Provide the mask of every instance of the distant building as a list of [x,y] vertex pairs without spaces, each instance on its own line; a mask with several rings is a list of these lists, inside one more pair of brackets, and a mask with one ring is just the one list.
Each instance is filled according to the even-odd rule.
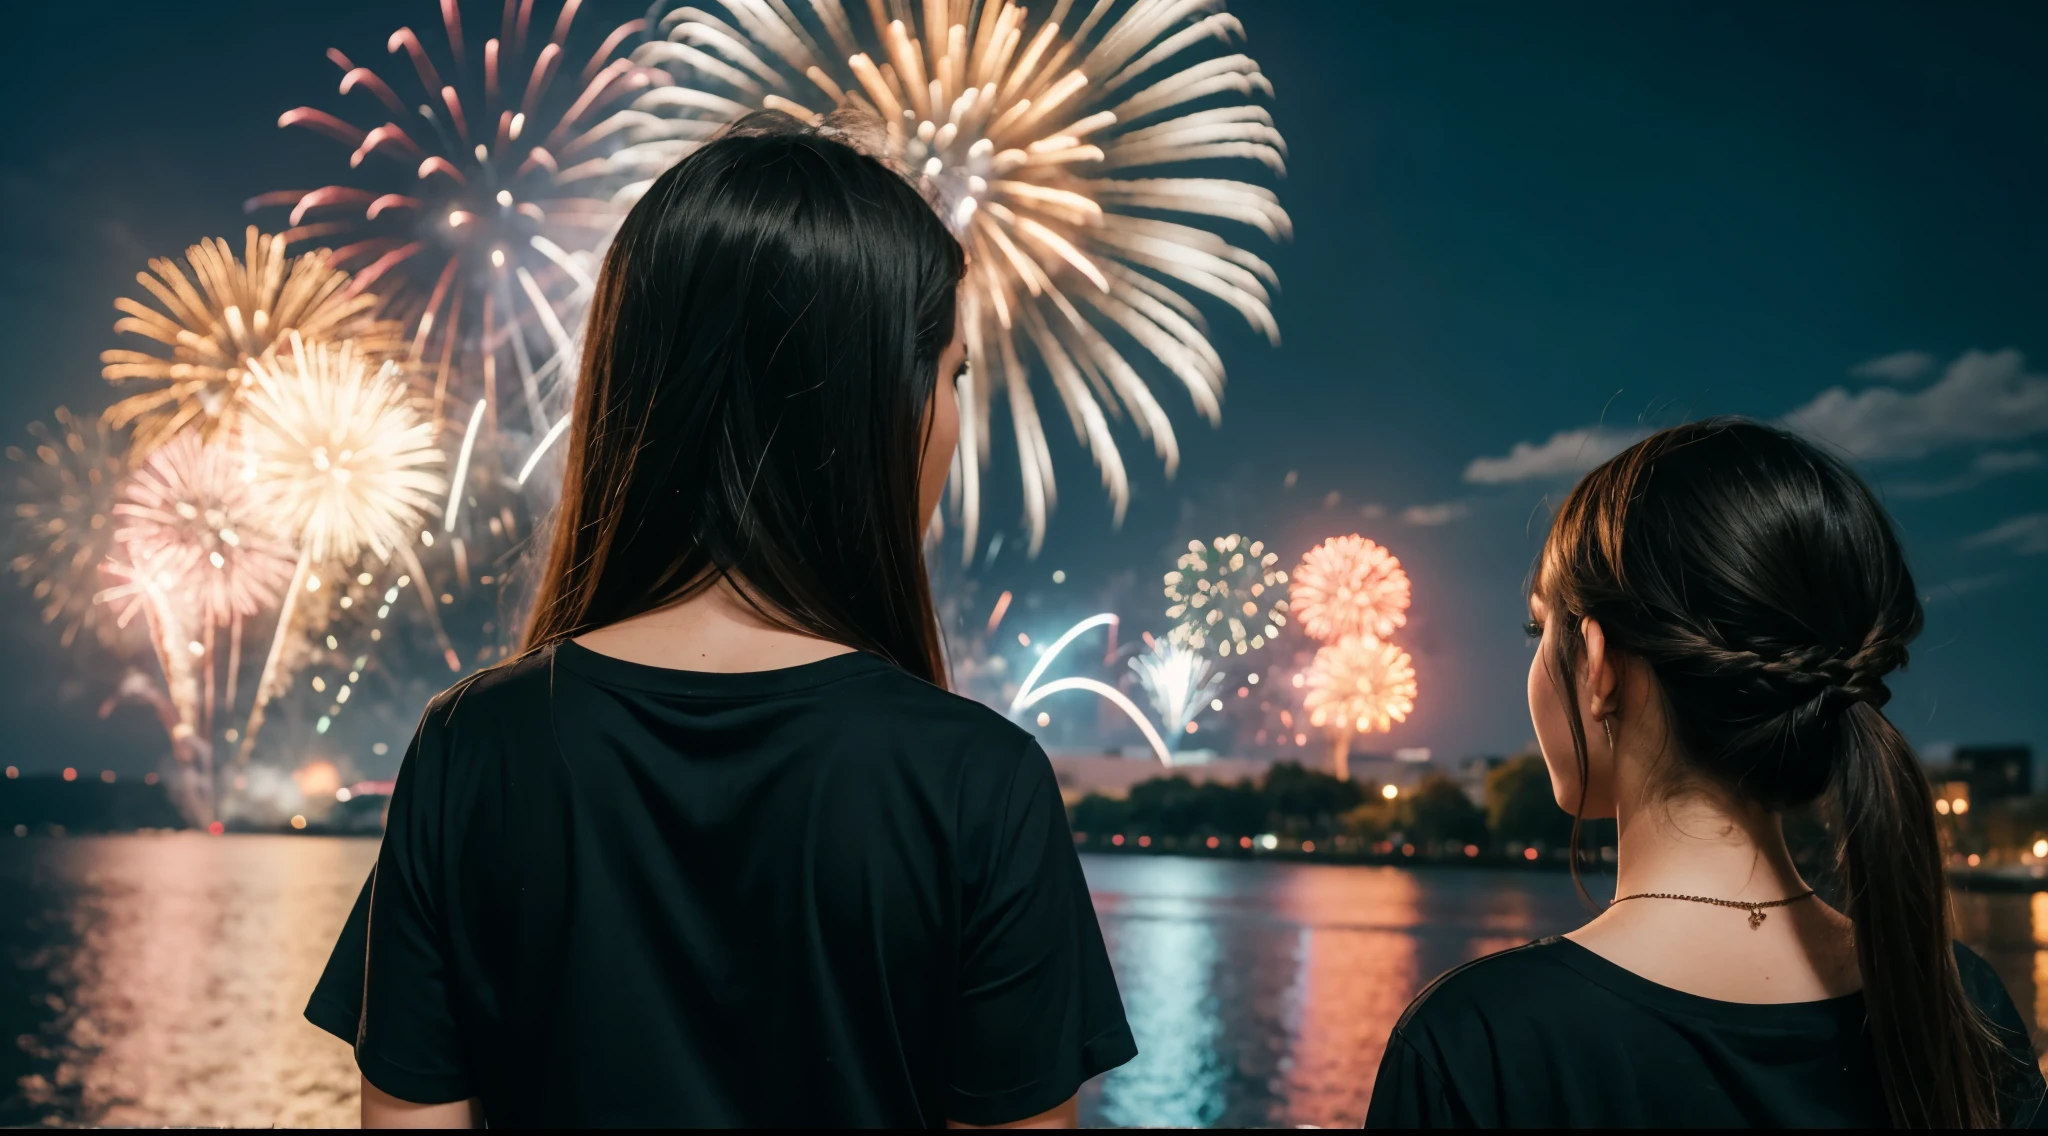
[[2033,757],[2029,747],[2022,744],[2006,745],[1962,745],[1955,747],[1948,765],[1929,770],[1937,780],[1960,782],[1967,785],[1970,801],[1979,804],[2006,798],[2026,796],[2033,794]]

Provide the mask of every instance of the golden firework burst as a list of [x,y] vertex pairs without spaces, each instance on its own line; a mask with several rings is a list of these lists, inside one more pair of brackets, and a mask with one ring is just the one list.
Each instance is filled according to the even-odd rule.
[[160,351],[110,350],[102,354],[104,378],[118,383],[149,382],[166,384],[119,400],[105,414],[111,428],[133,427],[133,454],[142,457],[190,425],[209,433],[233,427],[252,382],[252,365],[269,360],[294,333],[317,340],[352,339],[364,351],[381,358],[404,348],[399,324],[375,318],[378,297],[355,288],[348,274],[334,268],[324,250],[288,258],[283,237],[246,230],[243,256],[238,258],[226,239],[209,238],[187,249],[184,266],[169,258],[155,258],[136,279],[156,302],[156,306],[124,296],[114,302],[123,315],[114,325],[116,332],[142,336],[158,344]]
[[1219,422],[1225,370],[1190,293],[1218,300],[1278,344],[1270,297],[1278,277],[1264,261],[1207,226],[1225,221],[1279,240],[1292,226],[1271,190],[1235,178],[1191,175],[1208,162],[1241,161],[1284,173],[1284,143],[1268,111],[1248,99],[1273,92],[1252,58],[1227,49],[1244,31],[1218,0],[1054,2],[1037,17],[1021,2],[871,0],[858,15],[837,0],[813,0],[807,17],[782,4],[723,0],[724,19],[696,6],[669,10],[634,59],[666,69],[674,78],[639,95],[626,131],[634,142],[614,158],[658,173],[749,110],[779,110],[815,124],[844,109],[878,120],[870,146],[916,179],[969,251],[971,267],[961,313],[972,366],[964,379],[959,486],[966,556],[972,556],[979,526],[980,468],[989,458],[991,404],[1000,396],[1010,409],[1033,554],[1056,496],[1052,461],[1033,391],[1033,375],[1048,379],[1096,464],[1119,521],[1129,501],[1128,477],[1111,422],[1126,415],[1171,476],[1180,458],[1174,425],[1129,352],[1148,354],[1179,382],[1197,414]]
[[56,410],[54,428],[39,421],[28,426],[35,443],[27,449],[10,445],[5,453],[14,464],[9,566],[36,601],[43,621],[60,627],[60,645],[71,648],[81,632],[110,645],[120,636],[111,613],[94,599],[102,588],[101,567],[115,551],[115,504],[124,469],[122,439],[101,420],[82,419],[61,407]]

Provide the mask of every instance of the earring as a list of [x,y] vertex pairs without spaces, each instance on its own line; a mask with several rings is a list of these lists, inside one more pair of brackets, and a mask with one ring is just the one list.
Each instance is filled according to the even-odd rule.
[[1615,744],[1614,737],[1613,716],[1600,718],[1601,724],[1610,753],[1614,752]]

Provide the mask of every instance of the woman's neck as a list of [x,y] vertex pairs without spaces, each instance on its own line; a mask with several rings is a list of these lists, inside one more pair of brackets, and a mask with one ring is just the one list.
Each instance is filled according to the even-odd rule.
[[1765,904],[1805,895],[1809,889],[1793,862],[1775,812],[1710,791],[1667,794],[1642,791],[1646,786],[1626,786],[1637,791],[1619,793],[1616,904],[1566,937],[1625,969],[1658,984],[1717,1000],[1754,1003],[1812,1001],[1850,993],[1860,987],[1851,924],[1816,896],[1753,911],[1695,900]]
[[1788,850],[1778,816],[1756,804],[1729,803],[1717,793],[1695,792],[1669,796],[1642,792],[1617,809],[1617,896],[1656,892],[1756,902],[1780,899],[1807,891]]
[[737,673],[784,669],[851,652],[852,648],[781,627],[771,621],[741,596],[731,582],[719,581],[685,600],[578,635],[574,641],[589,650],[630,662],[669,669],[725,673]]

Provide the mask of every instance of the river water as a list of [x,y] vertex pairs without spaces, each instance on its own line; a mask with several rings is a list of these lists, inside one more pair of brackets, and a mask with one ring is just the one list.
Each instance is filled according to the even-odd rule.
[[[306,837],[210,837],[184,834],[0,840],[0,1036],[17,1039],[0,1058],[1,1124],[313,1126],[354,1124],[357,1078],[347,1046],[307,1025],[298,1013],[376,851],[372,840]],[[1585,917],[1566,876],[1555,872],[1353,867],[1153,856],[1083,857],[1141,1056],[1088,1086],[1082,1096],[1084,1123],[1116,1125],[1356,1125],[1361,1120],[1388,1030],[1413,994],[1433,976],[1474,956],[1568,929]],[[2048,1020],[2048,896],[1960,896],[1964,938],[1994,961],[2023,1012]]]

